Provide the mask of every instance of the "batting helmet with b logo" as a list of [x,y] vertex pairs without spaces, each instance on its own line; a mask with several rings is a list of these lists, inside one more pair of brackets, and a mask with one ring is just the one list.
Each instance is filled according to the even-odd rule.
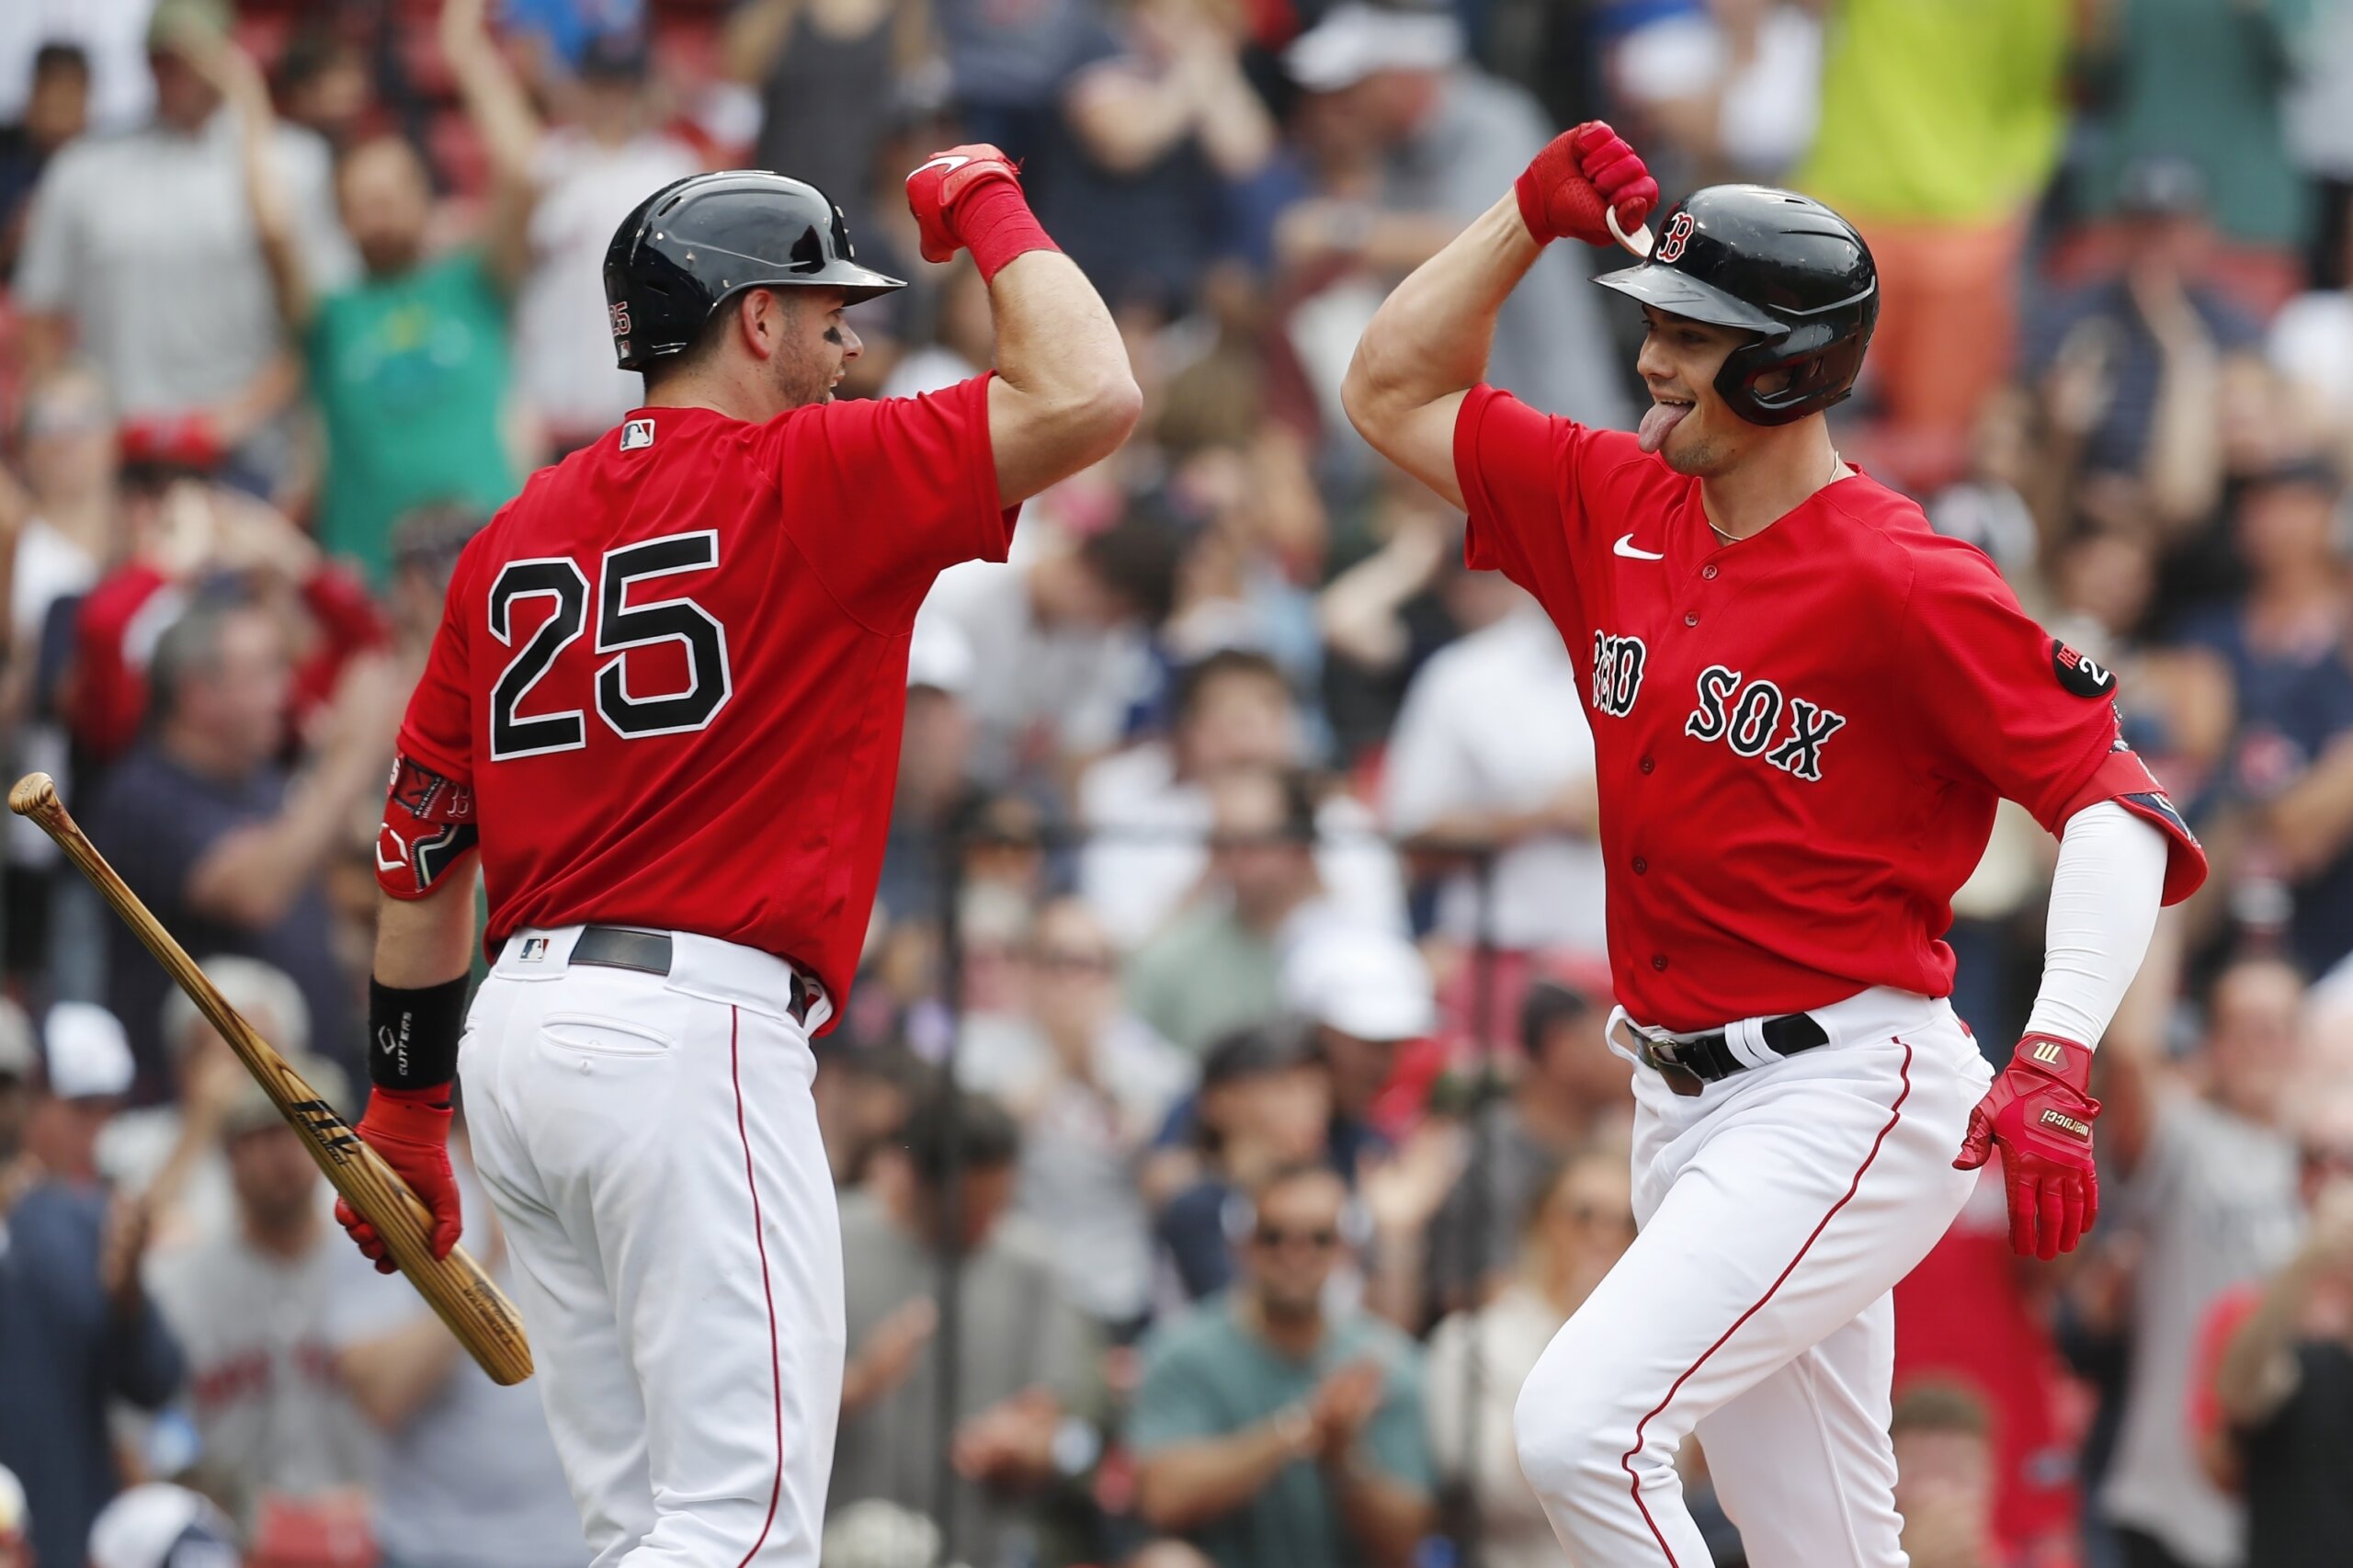
[[1657,244],[1645,264],[1601,276],[1596,281],[1676,316],[1756,333],[1756,339],[1733,350],[1716,377],[1715,389],[1736,415],[1758,426],[1787,424],[1836,404],[1850,394],[1879,312],[1876,273],[1868,247],[1854,227],[1821,202],[1782,189],[1733,184],[1699,189],[1667,210]]

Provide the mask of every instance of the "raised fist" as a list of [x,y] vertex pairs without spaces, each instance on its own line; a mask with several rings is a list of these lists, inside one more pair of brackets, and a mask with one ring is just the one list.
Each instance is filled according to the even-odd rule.
[[934,155],[906,176],[908,204],[919,225],[921,253],[926,261],[944,264],[964,246],[967,238],[957,227],[956,208],[959,199],[976,187],[999,179],[1019,187],[1016,167],[996,146],[985,143],[961,145]]
[[1540,244],[1565,235],[1604,247],[1614,243],[1605,215],[1614,209],[1620,228],[1631,233],[1658,204],[1660,188],[1641,159],[1607,122],[1596,120],[1583,123],[1555,137],[1518,179],[1515,188],[1523,220]]

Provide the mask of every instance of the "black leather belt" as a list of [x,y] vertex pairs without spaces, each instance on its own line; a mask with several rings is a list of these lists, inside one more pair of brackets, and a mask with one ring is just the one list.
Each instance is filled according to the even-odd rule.
[[[1621,1041],[1650,1067],[1660,1074],[1673,1092],[1688,1096],[1699,1095],[1707,1084],[1719,1082],[1750,1066],[1734,1052],[1724,1032],[1720,1031],[1668,1040],[1654,1040],[1627,1024]],[[1809,1015],[1802,1013],[1764,1018],[1758,1031],[1763,1043],[1779,1056],[1790,1057],[1827,1043],[1827,1031]]]
[[[665,976],[671,972],[674,942],[667,932],[591,925],[584,926],[570,953],[570,963],[622,969]],[[789,965],[791,974],[789,1010],[795,1022],[805,1024],[810,992],[797,967]]]

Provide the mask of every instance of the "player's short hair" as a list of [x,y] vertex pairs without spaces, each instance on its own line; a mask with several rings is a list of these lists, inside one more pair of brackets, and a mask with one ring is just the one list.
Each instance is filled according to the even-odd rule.
[[965,1091],[937,1091],[924,1097],[913,1109],[900,1137],[900,1144],[917,1180],[929,1189],[943,1186],[951,1168],[988,1171],[1011,1166],[1019,1153],[1019,1130],[1012,1115],[995,1098]]
[[1179,726],[1191,717],[1210,688],[1221,680],[1230,678],[1264,681],[1289,700],[1292,695],[1290,681],[1274,659],[1254,649],[1222,648],[1184,667],[1174,679],[1171,696],[1171,715]]
[[1077,558],[1104,586],[1130,606],[1147,625],[1156,627],[1165,620],[1175,606],[1176,574],[1181,552],[1180,541],[1171,526],[1131,516],[1110,528],[1084,540]]
[[1991,1436],[1991,1415],[1985,1400],[1972,1387],[1950,1380],[1927,1379],[1909,1383],[1893,1400],[1890,1427],[1892,1437],[1912,1432],[1952,1434],[1984,1439]]
[[649,393],[673,377],[706,367],[719,354],[738,318],[738,307],[744,295],[756,291],[771,292],[788,311],[797,311],[799,298],[807,290],[791,287],[756,288],[731,293],[706,317],[684,349],[648,361],[642,373]]

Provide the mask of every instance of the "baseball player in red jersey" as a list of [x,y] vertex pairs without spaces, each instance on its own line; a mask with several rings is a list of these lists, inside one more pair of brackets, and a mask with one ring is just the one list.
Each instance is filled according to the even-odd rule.
[[[697,176],[658,190],[622,223],[606,262],[619,363],[646,374],[645,404],[597,442],[539,474],[465,550],[405,724],[376,855],[383,893],[371,990],[373,1095],[357,1131],[417,1188],[446,1252],[460,1224],[445,1145],[453,1074],[462,1072],[475,1161],[505,1226],[549,1420],[597,1567],[814,1565],[838,1406],[845,1326],[835,1200],[812,1103],[810,1040],[844,1005],[874,895],[892,799],[912,620],[936,574],[963,559],[1004,559],[1019,501],[1114,449],[1136,421],[1141,399],[1107,308],[1032,219],[1011,165],[991,146],[965,146],[928,161],[907,182],[928,259],[969,247],[991,292],[998,369],[932,395],[876,402],[830,401],[858,340],[843,307],[903,285],[857,265],[839,211],[809,185],[762,172]],[[464,1012],[477,852],[489,899],[491,976]],[[365,1250],[381,1258],[381,1239],[346,1209],[338,1213]]]
[[[2118,730],[2112,674],[2040,631],[1977,550],[1934,535],[1916,506],[1840,460],[1821,412],[1848,393],[1877,312],[1876,274],[1860,236],[1819,202],[1756,186],[1703,188],[1666,212],[1645,264],[1598,279],[1641,302],[1648,328],[1637,366],[1654,400],[1635,435],[1579,427],[1480,383],[1498,306],[1550,241],[1639,228],[1659,194],[1638,157],[1597,122],[1558,138],[1498,203],[1401,286],[1370,324],[1344,387],[1349,415],[1371,444],[1469,514],[1468,563],[1502,571],[1541,600],[1580,661],[1595,739],[1616,1008],[1608,1035],[1634,1074],[1636,1244],[1547,1349],[1517,1407],[1518,1457],[1574,1564],[1706,1564],[1673,1464],[1684,1436],[1699,1433],[1716,1489],[1758,1568],[1887,1568],[1903,1563],[1889,1436],[1893,1287],[1938,1240],[1994,1147],[2005,1164],[2014,1246],[2045,1259],[2071,1247],[2097,1215],[2088,1058],[2144,950],[2158,910],[2202,881],[2203,853]],[[1950,1009],[1949,899],[1983,853],[1999,796],[2021,801],[2061,840],[2040,994],[2009,1068],[1993,1076]]]

